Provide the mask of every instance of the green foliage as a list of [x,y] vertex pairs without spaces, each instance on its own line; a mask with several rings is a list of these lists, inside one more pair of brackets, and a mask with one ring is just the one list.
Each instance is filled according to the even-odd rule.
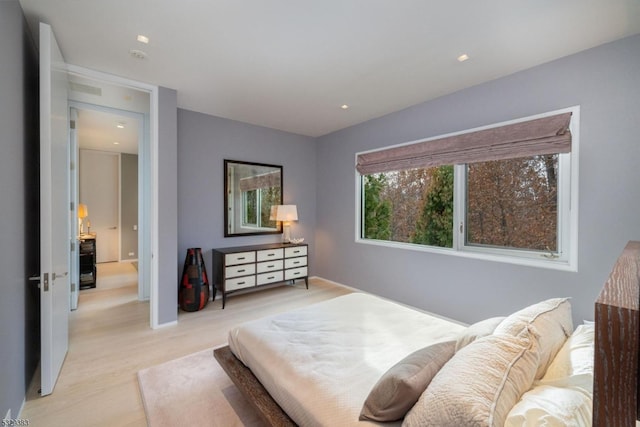
[[364,237],[368,239],[389,240],[391,236],[391,201],[381,199],[381,193],[387,184],[387,180],[384,174],[378,174],[377,176],[371,175],[365,177],[365,189],[364,193],[365,197],[364,205]]
[[446,165],[436,168],[429,169],[430,178],[428,186],[425,193],[424,202],[421,214],[417,221],[415,234],[412,240],[413,243],[442,247],[453,247],[453,165]]

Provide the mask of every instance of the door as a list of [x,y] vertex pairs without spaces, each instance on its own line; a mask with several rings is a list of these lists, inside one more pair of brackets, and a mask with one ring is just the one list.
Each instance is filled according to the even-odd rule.
[[80,153],[80,203],[86,204],[88,211],[88,219],[91,224],[91,233],[96,233],[96,255],[98,263],[119,261],[119,232],[118,228],[119,220],[119,153],[82,149]]
[[40,171],[41,281],[40,286],[41,302],[41,392],[43,396],[52,393],[68,349],[68,318],[70,299],[69,279],[70,259],[70,217],[68,129],[67,76],[64,61],[50,26],[40,22]]

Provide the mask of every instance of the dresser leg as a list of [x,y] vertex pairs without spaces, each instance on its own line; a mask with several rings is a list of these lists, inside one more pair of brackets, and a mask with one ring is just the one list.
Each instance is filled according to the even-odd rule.
[[306,277],[304,278],[306,287],[306,289],[310,288],[308,286],[308,277]]
[[226,308],[225,307],[226,299],[226,293],[224,292],[222,292],[222,309]]

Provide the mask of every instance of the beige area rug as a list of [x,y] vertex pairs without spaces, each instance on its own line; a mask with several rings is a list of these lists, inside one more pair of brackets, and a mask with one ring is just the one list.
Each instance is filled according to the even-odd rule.
[[213,356],[213,349],[208,349],[146,369],[138,371],[138,380],[149,427],[204,426],[265,426],[259,417],[225,373]]

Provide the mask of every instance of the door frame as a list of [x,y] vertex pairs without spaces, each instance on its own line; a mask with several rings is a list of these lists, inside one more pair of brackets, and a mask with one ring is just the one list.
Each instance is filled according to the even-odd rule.
[[150,327],[155,329],[161,326],[158,322],[159,306],[158,285],[159,268],[157,258],[153,255],[158,253],[158,238],[159,234],[158,225],[158,144],[159,87],[156,86],[70,64],[66,64],[68,73],[83,77],[105,82],[110,84],[122,86],[149,93],[150,98],[148,128],[148,141],[145,137],[139,145],[139,156],[143,157],[143,168],[139,168],[139,198],[143,198],[144,202],[139,207],[139,262],[139,279],[144,282],[148,281],[150,293]]

